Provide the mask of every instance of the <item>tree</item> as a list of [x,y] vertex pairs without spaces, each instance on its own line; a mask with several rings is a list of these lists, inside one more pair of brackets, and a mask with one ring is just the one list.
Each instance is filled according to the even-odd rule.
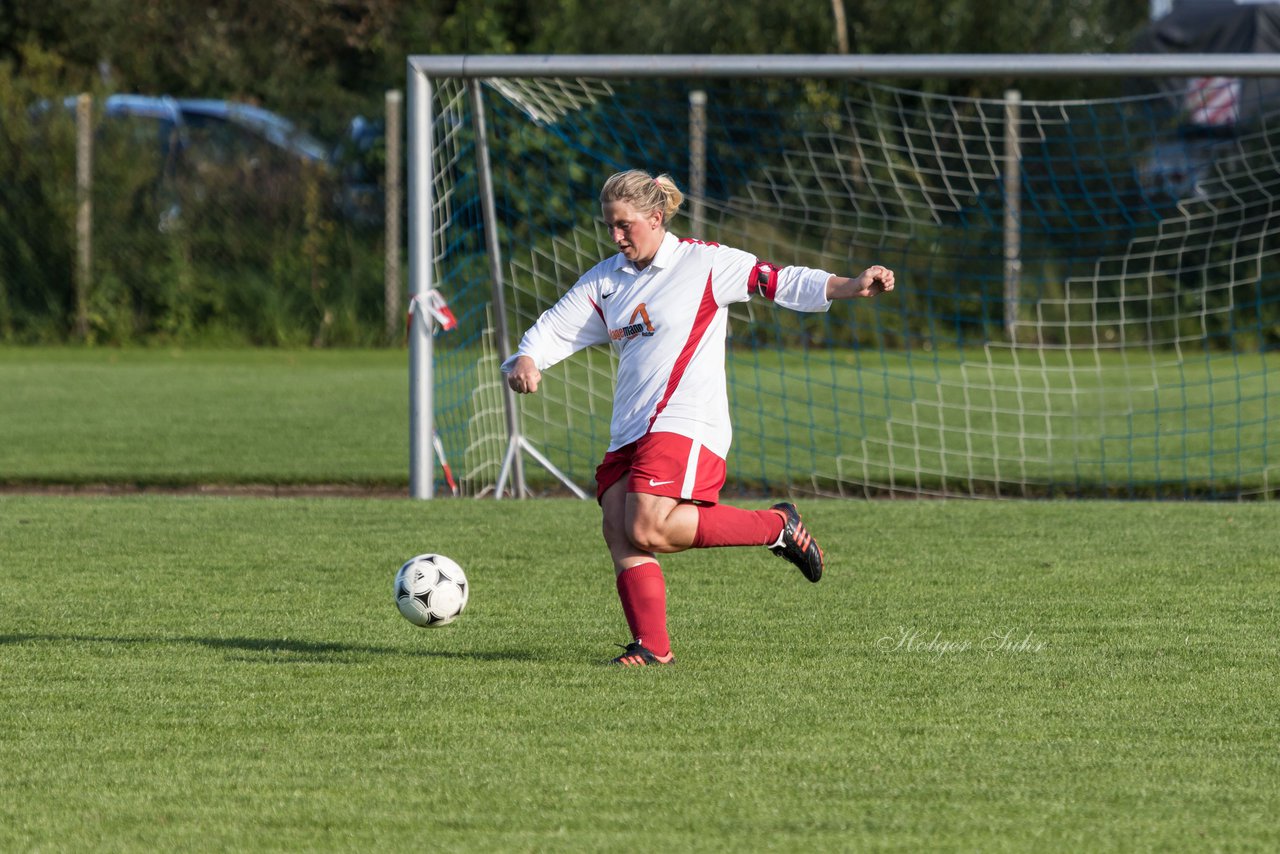
[[[386,89],[403,87],[406,55],[438,53],[820,54],[841,51],[843,34],[853,54],[1107,52],[1127,49],[1132,34],[1146,22],[1146,5],[1109,0],[1066,0],[1054,4],[1025,0],[994,4],[976,0],[900,0],[892,5],[873,0],[682,0],[634,5],[619,12],[587,0],[294,0],[275,3],[235,0],[214,4],[192,0],[44,0],[40,3],[6,4],[0,14],[0,59],[18,60],[20,46],[30,42],[63,59],[72,77],[116,91],[247,99],[289,115],[324,137],[338,133],[352,113],[376,110]],[[838,26],[840,9],[845,14],[845,33]]]

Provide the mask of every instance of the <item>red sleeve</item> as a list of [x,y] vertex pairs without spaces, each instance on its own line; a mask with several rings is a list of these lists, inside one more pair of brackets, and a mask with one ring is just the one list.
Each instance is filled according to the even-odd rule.
[[771,301],[775,299],[778,281],[779,268],[774,264],[758,260],[752,269],[748,279],[747,288],[749,294],[758,294]]

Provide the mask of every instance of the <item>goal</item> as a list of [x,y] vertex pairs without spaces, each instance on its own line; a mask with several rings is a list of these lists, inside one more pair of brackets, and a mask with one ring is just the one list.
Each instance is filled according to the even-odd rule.
[[[410,202],[410,293],[416,305],[447,301],[458,327],[444,332],[421,310],[411,325],[411,494],[435,494],[437,436],[465,495],[515,496],[562,491],[587,496],[608,441],[614,359],[608,348],[586,350],[547,372],[539,394],[518,397],[507,391],[497,366],[527,328],[588,268],[616,251],[599,222],[598,191],[607,175],[630,167],[672,174],[688,198],[671,231],[745,249],[766,260],[854,274],[873,262],[895,268],[899,289],[882,299],[836,303],[827,315],[799,315],[756,300],[732,307],[727,365],[735,434],[725,493],[1011,497],[1274,497],[1280,483],[1280,107],[1255,96],[1251,81],[1280,74],[1280,56],[1088,57],[412,57],[409,64]],[[1069,76],[1132,83],[1125,95],[1052,102],[1024,97],[1017,81]],[[951,78],[999,88],[978,96],[939,93]]]

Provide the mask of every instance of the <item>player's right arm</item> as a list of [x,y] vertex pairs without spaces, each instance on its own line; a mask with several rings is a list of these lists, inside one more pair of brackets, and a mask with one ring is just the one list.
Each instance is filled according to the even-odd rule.
[[587,346],[610,342],[607,326],[593,295],[600,289],[584,278],[566,293],[525,333],[516,352],[502,364],[501,369],[505,375],[510,388],[518,393],[535,393],[541,381],[541,372]]

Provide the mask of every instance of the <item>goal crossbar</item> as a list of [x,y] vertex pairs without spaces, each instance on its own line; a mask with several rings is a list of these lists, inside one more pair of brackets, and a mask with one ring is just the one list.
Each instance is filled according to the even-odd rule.
[[1280,75],[1280,54],[1187,54],[1055,54],[851,55],[415,55],[408,58],[409,74],[437,78],[573,77],[613,78],[683,78],[792,77],[798,78],[983,77],[1051,78],[1139,76],[1188,76],[1217,75],[1241,77],[1262,77]]

